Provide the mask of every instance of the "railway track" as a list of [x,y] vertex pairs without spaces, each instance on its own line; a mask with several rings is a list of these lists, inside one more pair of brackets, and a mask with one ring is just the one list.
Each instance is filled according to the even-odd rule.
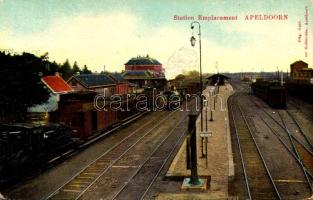
[[74,155],[80,150],[86,148],[91,145],[105,137],[111,134],[125,126],[129,124],[148,113],[148,111],[140,113],[138,113],[131,116],[121,121],[122,122],[112,127],[108,130],[104,131],[100,131],[93,136],[88,139],[80,144],[78,144],[76,145],[78,146],[73,149],[68,150],[70,151],[65,152],[61,155],[54,158],[48,161],[46,168],[47,169],[48,169],[69,158]]
[[288,137],[290,136],[293,140],[294,141],[300,144],[305,148],[313,155],[313,151],[312,153],[313,148],[312,143],[309,138],[308,138],[304,132],[301,127],[290,112],[286,110],[276,110],[271,113],[273,114],[268,113],[264,108],[259,107],[262,111],[274,121],[280,128],[284,130]]
[[[271,114],[267,112],[267,111],[255,101],[249,100],[263,113],[270,119],[272,123],[266,121],[260,117],[260,118],[277,138],[280,142],[286,149],[292,157],[296,160],[304,175],[306,179],[312,195],[313,193],[313,186],[312,182],[313,178],[313,154],[311,150],[311,143],[304,133],[300,131],[302,131],[301,127],[298,123],[288,111],[282,110],[275,112],[276,118]],[[278,131],[273,127],[278,126],[282,130]],[[296,132],[301,132],[301,134],[299,133],[295,135],[296,130],[299,130]],[[302,138],[298,137],[302,136]]]
[[249,124],[246,119],[238,102],[236,102],[237,94],[231,98],[230,106],[238,144],[242,167],[243,169],[245,180],[247,194],[247,198],[252,199],[281,199],[280,194],[273,179],[258,145],[255,139]]
[[298,128],[300,133],[304,139],[307,144],[308,144],[309,148],[313,151],[313,145],[311,140],[307,135],[296,118],[290,111],[286,110],[287,113],[292,120],[294,125],[295,123],[296,127],[297,128]]
[[[301,113],[311,121],[313,121],[313,115],[312,117],[313,112],[312,109],[312,105],[307,104],[307,103],[296,99],[292,97],[288,96],[288,108],[289,106],[292,110],[294,107],[296,111]],[[300,103],[303,106],[299,106]],[[304,102],[304,106],[303,104]]]
[[[184,135],[185,131],[179,126],[183,123],[186,130],[187,111],[182,115],[175,111],[167,112],[156,119],[148,122],[125,138],[105,152],[93,162],[84,167],[80,172],[76,174],[56,190],[44,199],[88,199],[94,196],[99,185],[102,189],[99,194],[108,194],[107,198],[115,199],[124,196],[126,191],[130,191],[134,196],[142,198],[145,196],[176,148],[180,143]],[[141,188],[133,187],[135,182],[144,179],[148,186],[146,189],[139,184]],[[164,130],[170,127],[170,131]],[[149,179],[146,178],[149,171]],[[164,128],[162,124],[167,124]],[[174,119],[179,118],[178,122]],[[101,187],[103,183],[105,186]]]
[[[303,130],[301,126],[293,115],[293,113],[286,110],[279,110],[269,109],[268,106],[263,103],[256,103],[258,102],[264,102],[256,97],[249,97],[246,94],[247,102],[242,99],[241,103],[253,110],[251,114],[252,117],[256,117],[263,122],[264,125],[258,125],[261,127],[265,125],[270,131],[269,133],[273,133],[274,138],[263,133],[260,139],[264,141],[264,139],[271,139],[271,144],[275,144],[280,143],[285,150],[286,156],[281,153],[282,157],[277,158],[278,161],[276,165],[270,166],[276,178],[285,177],[286,181],[284,184],[284,180],[274,179],[284,199],[307,198],[308,196],[313,194],[312,185],[312,179],[313,181],[312,172],[313,164],[311,146],[311,141],[305,136],[307,135]],[[279,167],[282,171],[282,173],[277,173],[277,167],[281,163],[286,163],[286,169],[284,165]],[[248,89],[241,87],[239,91],[248,94]],[[288,157],[295,160],[283,162],[279,159],[289,158]],[[288,166],[292,162],[294,167]],[[292,172],[291,177],[287,174]],[[289,169],[295,169],[293,170],[283,171]],[[276,142],[273,141],[277,138]]]
[[[106,199],[144,199],[156,179],[157,178],[177,147],[182,141],[185,135],[185,131],[187,128],[187,112],[182,113],[176,113],[178,117],[178,122],[176,122],[169,128],[162,128],[154,133],[155,136],[144,139],[141,143],[146,145],[137,146],[134,150],[129,152],[122,157],[103,174],[100,181],[92,186],[89,191],[84,194],[80,199],[89,199],[97,197],[101,197],[105,194]],[[98,185],[101,189],[97,189]],[[150,143],[150,145],[146,144]]]
[[[185,117],[175,125],[175,126],[169,133],[154,149],[151,153],[140,166],[134,171],[123,185],[114,195],[111,199],[120,199],[122,200],[127,199],[143,199],[156,179],[167,162],[172,155],[174,151],[181,142],[185,135],[187,128],[187,117]],[[183,123],[184,127],[178,126]],[[147,186],[146,188],[141,186]]]
[[125,154],[145,137],[156,127],[162,123],[171,116],[173,112],[170,114],[163,113],[163,115],[157,116],[156,119],[151,120],[143,124],[141,128],[137,129],[130,134],[105,152],[93,162],[84,167],[81,171],[76,174],[65,183],[47,197],[42,199],[77,199],[89,189],[92,184],[98,180],[100,176],[104,173],[106,169],[114,164],[121,156]]
[[149,111],[144,111],[146,112],[137,113],[121,121],[122,122],[113,126],[109,129],[104,131],[99,131],[93,136],[74,147],[63,153],[62,154],[55,157],[48,161],[47,162],[44,166],[35,173],[33,175],[25,177],[20,179],[18,183],[9,186],[6,190],[19,187],[27,181],[36,177],[45,171],[54,167],[75,155],[86,148],[118,130],[119,130],[123,127],[126,126],[141,117],[147,114],[148,112]]

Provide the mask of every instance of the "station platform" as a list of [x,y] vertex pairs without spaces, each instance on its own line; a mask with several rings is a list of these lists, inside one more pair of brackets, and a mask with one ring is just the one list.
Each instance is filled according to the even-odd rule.
[[[158,195],[157,199],[229,199],[228,192],[228,182],[234,178],[234,166],[231,142],[227,104],[228,97],[233,93],[233,88],[229,83],[223,86],[219,86],[219,92],[216,99],[215,110],[213,104],[213,97],[208,97],[208,105],[205,105],[203,111],[203,128],[206,129],[206,123],[209,130],[213,132],[212,136],[207,139],[207,162],[205,158],[201,158],[201,148],[200,125],[201,116],[199,116],[197,120],[197,151],[198,171],[199,177],[207,178],[208,185],[207,190],[197,194],[197,192],[183,192],[180,194],[170,194],[162,193]],[[190,176],[190,170],[187,170],[186,157],[186,142],[185,140],[177,154],[173,160],[167,173],[165,178],[172,179],[178,179],[180,180],[184,177]],[[213,89],[213,86],[208,86],[203,92],[204,95],[209,96],[209,91]],[[210,109],[212,107],[213,121],[210,121]],[[206,117],[206,111],[207,113],[207,120]]]

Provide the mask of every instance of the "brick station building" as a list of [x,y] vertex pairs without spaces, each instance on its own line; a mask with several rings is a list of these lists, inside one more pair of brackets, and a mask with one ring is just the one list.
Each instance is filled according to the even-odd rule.
[[308,65],[307,63],[300,60],[301,61],[297,61],[291,64],[290,67],[291,73],[290,71],[291,79],[294,82],[308,83],[313,82],[313,69],[308,67]]
[[149,55],[145,56],[139,56],[131,59],[126,63],[125,64],[125,71],[123,74],[124,79],[125,79],[131,83],[136,85],[139,88],[150,87],[154,87],[158,88],[164,86],[164,84],[166,84],[165,74],[164,73],[164,69],[159,61],[153,58],[149,57]]

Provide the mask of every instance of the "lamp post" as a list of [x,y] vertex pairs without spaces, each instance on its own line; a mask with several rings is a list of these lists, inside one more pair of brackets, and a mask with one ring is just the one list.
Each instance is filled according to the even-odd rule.
[[[193,21],[191,24],[191,29],[194,29],[194,24],[197,24],[198,26],[199,45],[200,63],[200,97],[200,113],[201,121],[200,120],[201,133],[203,130],[203,117],[202,113],[203,107],[202,95],[203,89],[202,72],[202,68],[201,51],[201,27],[199,22],[197,21]],[[192,46],[194,47],[196,42],[196,39],[193,35],[190,40]],[[204,158],[203,145],[203,137],[201,140],[201,157]]]
[[[197,144],[196,137],[196,122],[198,115],[198,113],[194,113],[189,115],[188,135],[187,140],[187,147],[186,151],[187,155],[187,169],[191,169],[191,177],[189,178],[185,178],[182,187],[182,189],[190,189],[188,188],[197,189],[202,189],[200,190],[206,189],[207,185],[207,181],[206,179],[202,179],[198,177],[197,166],[197,147],[196,142]],[[200,99],[201,119],[201,133],[203,130],[203,120],[202,111],[203,107],[202,90],[202,78],[201,57],[201,38],[200,23],[195,21],[191,23],[191,29],[195,28],[194,27],[193,24],[198,24],[199,30],[200,55]],[[192,46],[195,46],[196,39],[193,35],[190,40]],[[201,151],[204,158],[203,151],[203,137],[201,137]]]

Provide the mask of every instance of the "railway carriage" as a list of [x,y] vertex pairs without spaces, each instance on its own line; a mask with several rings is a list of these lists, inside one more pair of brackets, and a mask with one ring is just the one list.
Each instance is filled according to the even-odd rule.
[[109,128],[115,124],[119,121],[117,112],[111,109],[107,102],[103,101],[97,102],[97,106],[96,108],[94,100],[97,93],[93,92],[79,92],[81,93],[76,93],[65,95],[60,100],[59,104],[59,108],[57,112],[51,113],[51,119],[53,122],[65,124],[69,126],[73,131],[73,138],[81,140],[85,140],[95,134],[95,132],[104,130]]
[[285,87],[279,85],[279,83],[275,82],[262,81],[258,81],[256,82],[251,84],[251,87],[254,94],[259,97],[263,100],[269,105],[274,108],[285,108],[286,106],[286,91]]

